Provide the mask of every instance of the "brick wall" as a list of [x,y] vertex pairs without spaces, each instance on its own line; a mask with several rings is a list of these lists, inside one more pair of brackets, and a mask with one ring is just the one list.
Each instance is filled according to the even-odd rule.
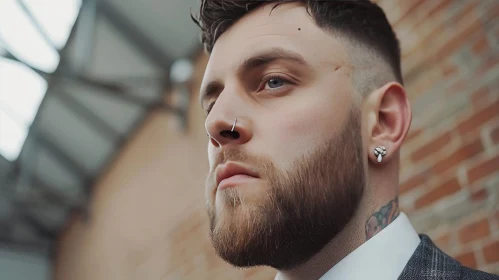
[[[468,266],[499,273],[499,167],[499,63],[499,21],[491,20],[499,15],[499,1],[492,0],[379,0],[401,39],[405,85],[413,107],[413,122],[411,131],[402,150],[401,193],[400,204],[413,222],[418,231],[428,233],[443,250]],[[267,268],[237,270],[224,263],[215,255],[208,237],[208,228],[204,205],[203,183],[206,170],[206,140],[203,128],[203,113],[193,97],[188,132],[180,132],[171,116],[153,113],[144,126],[125,148],[119,159],[101,179],[95,189],[90,223],[76,217],[60,238],[55,275],[60,280],[163,279],[273,279],[274,272]],[[207,57],[201,57],[198,61],[196,78],[192,84],[193,92],[197,92]]]

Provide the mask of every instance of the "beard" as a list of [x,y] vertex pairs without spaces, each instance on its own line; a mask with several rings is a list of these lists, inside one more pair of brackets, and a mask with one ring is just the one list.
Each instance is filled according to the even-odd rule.
[[[210,237],[217,254],[225,261],[237,267],[246,267],[264,265],[280,270],[291,269],[307,261],[335,237],[347,225],[354,215],[362,198],[366,179],[363,163],[363,155],[360,131],[360,114],[352,111],[349,119],[340,133],[335,137],[320,145],[310,154],[297,158],[288,170],[279,170],[270,159],[260,156],[256,157],[250,156],[239,149],[226,149],[216,163],[221,163],[230,160],[246,163],[257,169],[260,179],[265,182],[264,188],[266,192],[256,203],[245,203],[245,197],[235,188],[223,189],[223,211],[216,211],[214,203],[207,203],[207,210],[210,222]],[[208,179],[214,177],[212,172]]]

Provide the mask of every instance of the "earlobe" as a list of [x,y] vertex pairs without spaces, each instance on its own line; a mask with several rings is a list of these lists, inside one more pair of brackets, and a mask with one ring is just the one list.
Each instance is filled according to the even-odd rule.
[[376,115],[375,122],[370,125],[370,152],[369,157],[371,161],[377,164],[387,162],[390,158],[400,147],[408,132],[412,117],[411,109],[403,87],[398,83],[392,82],[383,86],[370,96],[370,108]]

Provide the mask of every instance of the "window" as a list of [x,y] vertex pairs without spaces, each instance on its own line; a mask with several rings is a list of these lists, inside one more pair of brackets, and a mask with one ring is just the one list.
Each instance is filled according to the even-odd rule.
[[[18,157],[33,121],[47,89],[47,82],[35,72],[32,68],[48,73],[54,72],[60,62],[59,51],[66,43],[79,11],[81,4],[81,0],[53,0],[49,1],[31,0],[0,0],[0,154],[8,160],[13,161]],[[19,62],[4,57],[8,53],[15,57]]]
[[72,27],[80,9],[81,4],[81,0],[77,1],[73,0],[52,0],[48,1],[32,0],[21,0],[36,20],[43,28],[54,46],[59,49],[64,47],[69,36]]

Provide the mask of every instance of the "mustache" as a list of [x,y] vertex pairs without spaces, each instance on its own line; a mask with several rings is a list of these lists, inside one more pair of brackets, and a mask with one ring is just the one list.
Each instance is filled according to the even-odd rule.
[[211,165],[205,183],[208,185],[215,184],[215,175],[216,177],[215,171],[218,166],[227,162],[228,161],[242,162],[247,162],[250,157],[242,148],[238,147],[226,147],[219,153],[217,155],[212,166]]
[[244,149],[240,147],[227,147],[222,150],[216,157],[213,164],[210,168],[207,180],[214,179],[216,167],[229,161],[238,162],[245,165],[249,166],[262,177],[264,177],[275,170],[276,167],[274,166],[273,162],[270,157],[259,155],[253,155],[248,152]]
[[213,173],[215,171],[216,167],[229,161],[242,162],[240,163],[256,162],[257,158],[253,156],[251,156],[245,151],[241,148],[237,147],[228,147],[223,149],[221,153],[219,153],[216,157],[213,165],[211,168],[210,173]]

